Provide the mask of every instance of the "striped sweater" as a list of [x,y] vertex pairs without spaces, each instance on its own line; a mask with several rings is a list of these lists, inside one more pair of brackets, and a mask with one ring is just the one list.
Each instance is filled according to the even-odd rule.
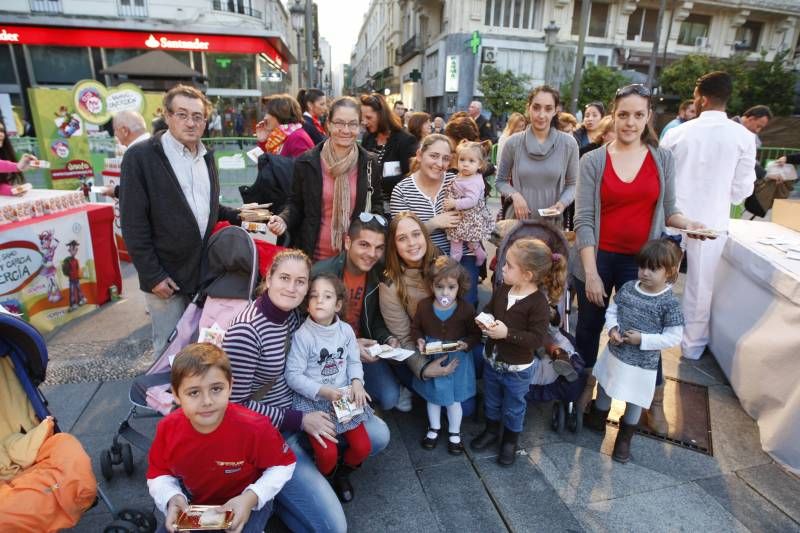
[[[400,181],[393,189],[391,198],[390,207],[392,217],[403,211],[411,211],[418,216],[421,221],[425,223],[445,210],[443,204],[447,185],[455,178],[455,174],[447,173],[444,177],[442,184],[433,202],[418,189],[413,174]],[[431,241],[445,254],[449,254],[450,244],[444,231],[439,229],[430,232]]]
[[[224,338],[223,348],[230,360],[233,377],[233,387],[230,400],[269,417],[273,425],[282,431],[296,431],[301,429],[302,413],[292,409],[292,392],[286,383],[284,376],[287,338],[298,328],[299,322],[295,312],[284,312],[273,305],[265,293],[254,302],[247,306],[233,321]],[[272,386],[264,397],[257,401],[250,397],[270,381]]]

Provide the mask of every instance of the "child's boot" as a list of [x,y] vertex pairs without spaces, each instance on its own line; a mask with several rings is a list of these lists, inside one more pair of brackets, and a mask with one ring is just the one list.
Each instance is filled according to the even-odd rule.
[[562,349],[556,348],[550,357],[551,357],[553,368],[558,375],[563,376],[570,384],[578,379],[578,375],[572,364],[570,356]]
[[478,451],[483,450],[497,443],[500,429],[500,422],[487,419],[484,431],[470,442],[470,447],[474,450]]
[[594,402],[592,402],[589,411],[584,416],[584,426],[596,432],[601,433],[605,433],[607,418],[610,410],[601,410],[597,408]]
[[627,463],[630,459],[630,444],[636,429],[636,425],[630,425],[621,420],[619,430],[614,445],[612,456],[613,459],[621,463]]
[[596,379],[591,373],[591,369],[584,369],[589,372],[584,389],[578,398],[576,402],[578,408],[585,412],[588,410],[589,403],[592,399],[595,385],[596,383]]
[[664,385],[656,387],[653,399],[649,409],[645,411],[645,422],[649,430],[659,435],[666,435],[668,431],[668,424],[663,410],[664,390]]
[[341,502],[346,503],[352,501],[354,494],[354,490],[349,479],[350,474],[355,470],[355,468],[340,462],[334,471],[331,477],[331,483],[337,495]]
[[517,445],[519,434],[519,432],[514,432],[504,427],[502,442],[499,455],[497,461],[501,466],[509,466],[513,464],[516,457]]

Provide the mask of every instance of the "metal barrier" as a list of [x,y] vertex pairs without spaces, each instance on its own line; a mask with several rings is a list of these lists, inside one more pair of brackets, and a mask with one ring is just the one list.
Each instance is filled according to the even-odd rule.
[[756,159],[763,167],[770,161],[774,160],[786,155],[800,152],[800,148],[774,147],[762,147],[757,150],[757,154]]

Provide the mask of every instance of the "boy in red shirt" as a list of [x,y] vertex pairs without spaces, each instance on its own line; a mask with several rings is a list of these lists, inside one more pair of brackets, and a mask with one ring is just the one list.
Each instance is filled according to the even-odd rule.
[[236,404],[229,404],[232,380],[229,360],[223,350],[211,344],[203,343],[186,346],[174,359],[171,376],[172,389],[179,407],[159,423],[149,457],[147,480],[149,491],[157,506],[166,516],[165,524],[160,530],[172,532],[180,511],[187,509],[189,504],[217,505],[220,511],[233,511],[233,522],[227,532],[263,532],[271,512],[270,502],[292,476],[296,458],[279,433],[264,416]]

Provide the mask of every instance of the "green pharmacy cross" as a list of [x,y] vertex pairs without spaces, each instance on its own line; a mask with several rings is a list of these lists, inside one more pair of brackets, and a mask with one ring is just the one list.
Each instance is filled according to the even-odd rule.
[[473,54],[473,55],[477,55],[480,46],[482,41],[480,35],[478,31],[473,31],[470,40],[466,42],[471,49]]

